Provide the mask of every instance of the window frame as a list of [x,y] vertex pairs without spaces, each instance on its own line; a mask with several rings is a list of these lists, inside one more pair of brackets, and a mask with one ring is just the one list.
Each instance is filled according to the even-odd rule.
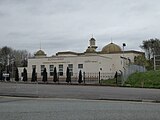
[[63,64],[59,64],[59,73],[58,71],[59,76],[63,76]]
[[[50,76],[53,76],[54,74],[54,65],[49,65],[49,68]],[[51,66],[52,66],[52,67],[51,68]]]
[[72,77],[73,75],[73,64],[68,64],[69,71],[71,74]]
[[78,64],[78,69],[83,69],[84,65],[83,67],[83,64]]

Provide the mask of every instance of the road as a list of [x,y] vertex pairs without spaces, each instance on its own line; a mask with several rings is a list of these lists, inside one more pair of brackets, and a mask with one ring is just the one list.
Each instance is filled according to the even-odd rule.
[[61,85],[33,84],[24,84],[8,83],[0,82],[0,95],[22,96],[40,97],[55,98],[63,98],[82,99],[102,100],[129,100],[148,101],[159,101],[160,103],[160,89],[152,89],[132,88],[115,87],[97,86],[91,86],[71,85]]
[[38,98],[8,97],[0,97],[0,120],[159,120],[160,116],[160,104],[158,103],[142,102],[126,102],[113,101],[93,100],[82,100],[78,99],[78,100],[70,99],[66,99],[44,98]]

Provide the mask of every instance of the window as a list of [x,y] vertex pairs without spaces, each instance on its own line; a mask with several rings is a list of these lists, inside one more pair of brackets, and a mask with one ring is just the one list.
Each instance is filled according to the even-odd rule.
[[44,72],[45,65],[41,65],[41,77],[43,74],[43,70]]
[[73,64],[68,64],[68,67],[71,74],[72,77],[73,75]]
[[63,76],[63,65],[61,63],[59,66],[59,76]]
[[50,76],[53,76],[54,72],[54,65],[50,65]]
[[36,65],[32,65],[32,69],[34,69],[35,68],[36,70]]
[[83,69],[83,64],[78,64],[78,68],[81,69]]

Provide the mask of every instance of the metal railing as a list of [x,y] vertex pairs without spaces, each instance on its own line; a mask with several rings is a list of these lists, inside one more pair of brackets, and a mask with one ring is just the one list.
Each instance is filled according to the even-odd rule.
[[[82,83],[87,84],[97,84],[101,83],[101,80],[105,80],[114,78],[114,75],[116,74],[112,73],[103,73],[99,72],[97,73],[93,73],[83,72],[82,75]],[[79,75],[79,73],[73,73],[71,77],[71,83],[78,83]],[[66,73],[63,73],[63,76],[57,75],[58,77],[58,81],[56,82],[61,83],[66,83]],[[42,77],[41,74],[41,73],[37,73],[37,82],[42,82],[43,75]],[[48,73],[47,78],[47,82],[49,83],[53,83],[53,76],[50,76]],[[32,73],[27,73],[28,79],[29,80],[25,82],[31,82],[32,77]],[[20,76],[19,81],[19,82],[23,82],[23,76]],[[13,79],[10,80],[13,81],[14,81],[14,77]]]

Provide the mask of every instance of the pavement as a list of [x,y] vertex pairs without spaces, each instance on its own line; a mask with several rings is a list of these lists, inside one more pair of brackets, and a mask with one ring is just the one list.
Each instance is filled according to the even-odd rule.
[[160,104],[155,103],[145,102],[117,101],[95,100],[70,99],[56,98],[35,98],[13,97],[6,97],[2,96],[4,97],[0,97],[0,120],[159,120],[160,116]]
[[16,96],[21,97],[19,96],[28,97],[47,98],[59,98],[78,99],[98,100],[105,100],[124,101],[128,101],[147,102],[153,102],[160,103],[160,89],[156,89],[136,88],[117,87],[99,86],[89,86],[77,85],[73,85],[67,84],[69,85],[50,84],[42,84],[34,83],[30,84],[26,83],[16,83],[4,82],[0,82],[0,96]]

